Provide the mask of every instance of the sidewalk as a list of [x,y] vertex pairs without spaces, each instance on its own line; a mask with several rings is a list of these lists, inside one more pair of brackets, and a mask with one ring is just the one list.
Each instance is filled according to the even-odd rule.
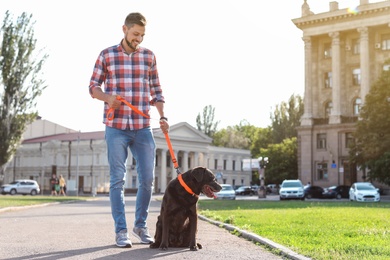
[[[0,212],[0,259],[16,260],[29,259],[135,259],[215,259],[264,259],[271,260],[284,258],[274,254],[246,239],[230,234],[228,230],[218,227],[218,223],[211,224],[208,220],[198,220],[198,230],[197,239],[204,247],[195,252],[185,248],[169,248],[166,252],[158,249],[150,249],[148,245],[140,244],[134,236],[130,235],[133,244],[133,248],[117,248],[114,243],[113,221],[111,215],[108,197],[100,197],[89,201],[57,204],[29,207],[21,209]],[[155,232],[155,225],[160,209],[160,202],[154,199],[151,204],[148,222],[150,232],[153,236]],[[133,227],[135,196],[126,196],[126,210],[129,229]],[[291,251],[291,259],[306,259]],[[246,237],[257,240],[261,237]]]

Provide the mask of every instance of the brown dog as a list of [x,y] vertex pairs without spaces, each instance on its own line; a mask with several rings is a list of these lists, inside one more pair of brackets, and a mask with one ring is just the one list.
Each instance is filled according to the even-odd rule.
[[197,167],[177,176],[179,177],[174,179],[168,184],[163,197],[160,214],[156,226],[155,241],[149,248],[159,248],[166,251],[170,247],[188,247],[194,251],[203,247],[196,242],[197,224],[198,215],[197,208],[198,197],[201,192],[209,197],[214,197],[214,192],[220,191],[222,187],[218,184],[214,175],[211,171],[203,167]]

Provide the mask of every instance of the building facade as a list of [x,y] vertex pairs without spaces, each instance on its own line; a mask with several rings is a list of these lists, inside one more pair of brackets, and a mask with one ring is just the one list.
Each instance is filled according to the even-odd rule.
[[[4,177],[3,183],[8,183],[16,179],[24,178],[37,180],[41,187],[42,191],[47,193],[50,189],[49,180],[54,172],[57,176],[63,175],[67,181],[67,186],[69,193],[109,193],[109,170],[104,137],[104,131],[82,133],[55,124],[49,121],[38,119],[29,126],[24,135],[24,141],[7,168]],[[220,183],[227,183],[236,186],[249,185],[252,179],[251,172],[242,170],[242,160],[250,157],[250,150],[244,150],[211,146],[212,139],[187,123],[179,123],[170,127],[169,136],[181,173],[197,166],[207,167],[215,173]],[[160,128],[153,130],[157,148],[156,155],[155,181],[154,188],[154,193],[163,193],[169,181],[177,176],[177,172],[173,165],[166,139]],[[127,163],[127,173],[125,187],[127,192],[136,192],[138,181],[135,162],[130,151]]]
[[371,86],[379,77],[383,69],[387,69],[383,64],[390,56],[390,1],[371,3],[367,0],[360,0],[359,5],[354,9],[339,9],[338,2],[330,2],[328,12],[316,14],[310,11],[309,2],[305,0],[302,6],[302,17],[291,20],[303,33],[305,64],[305,79],[304,112],[298,132],[298,163],[299,177],[303,182],[307,182],[324,187],[343,184],[350,185],[356,181],[362,181],[366,179],[365,172],[349,162],[349,143],[354,141],[352,134],[355,130],[356,123],[359,118],[359,111]]

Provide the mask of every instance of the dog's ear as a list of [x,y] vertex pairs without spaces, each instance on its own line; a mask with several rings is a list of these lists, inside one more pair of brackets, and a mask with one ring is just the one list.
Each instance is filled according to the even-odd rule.
[[191,172],[191,175],[195,178],[197,182],[201,182],[203,180],[204,174],[206,170],[205,168],[201,167],[196,167],[198,168],[194,168]]

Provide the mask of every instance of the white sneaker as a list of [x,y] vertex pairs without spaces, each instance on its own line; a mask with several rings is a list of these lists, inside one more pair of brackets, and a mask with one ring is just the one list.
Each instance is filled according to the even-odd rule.
[[122,230],[116,234],[116,245],[119,247],[132,247],[132,244],[130,240],[126,229]]
[[154,241],[154,239],[150,236],[147,228],[140,228],[134,227],[132,233],[133,235],[139,239],[142,244],[152,244]]

